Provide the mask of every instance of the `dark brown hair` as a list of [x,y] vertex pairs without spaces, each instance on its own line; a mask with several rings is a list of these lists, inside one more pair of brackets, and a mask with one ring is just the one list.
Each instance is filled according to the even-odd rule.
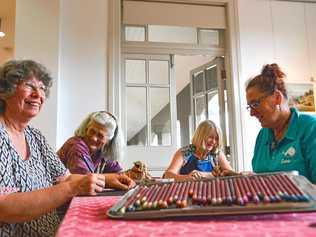
[[287,97],[287,92],[285,86],[284,80],[283,80],[286,75],[285,73],[281,71],[280,67],[275,63],[271,64],[268,64],[264,66],[260,74],[251,79],[247,84],[246,89],[247,90],[252,87],[255,87],[262,92],[270,93],[272,94],[275,90],[279,90],[283,94],[286,99]]

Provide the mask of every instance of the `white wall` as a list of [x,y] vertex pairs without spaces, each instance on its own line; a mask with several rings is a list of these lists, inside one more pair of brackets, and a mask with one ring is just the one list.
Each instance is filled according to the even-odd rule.
[[316,3],[312,5],[309,5],[305,4],[305,9],[306,23],[307,27],[306,27],[308,34],[307,33],[308,41],[307,50],[309,51],[309,55],[313,56],[309,58],[310,62],[310,67],[311,75],[312,75],[310,79],[315,82],[316,80],[316,26],[315,28],[316,20]]
[[314,4],[305,4],[305,12],[306,28],[308,40],[307,44],[307,48],[310,57],[308,58],[310,63],[309,66],[310,73],[311,77],[310,80],[315,82],[316,80],[316,26],[315,28],[316,20],[316,3]]
[[17,0],[16,6],[17,10],[16,17],[16,58],[24,59],[29,58],[43,63],[52,73],[54,82],[50,97],[46,102],[42,111],[31,123],[41,130],[53,148],[59,148],[67,138],[73,135],[74,130],[88,113],[97,110],[105,109],[107,104],[106,99],[106,80],[107,28],[108,2],[97,0],[65,0],[53,1],[31,0]]
[[259,73],[262,65],[274,61],[273,46],[273,37],[271,18],[269,8],[268,1],[246,0],[239,0],[238,10],[239,20],[240,42],[241,76],[240,80],[241,84],[240,86],[241,102],[243,112],[241,113],[243,125],[243,133],[242,137],[244,140],[244,170],[251,170],[251,160],[256,136],[260,128],[260,125],[257,120],[251,117],[246,109],[246,103],[245,92],[244,90],[246,81],[251,77]]
[[58,64],[59,40],[59,1],[53,1],[31,0],[26,1],[22,0],[16,0],[16,15],[15,54],[16,59],[32,59],[43,63],[52,73],[54,80],[50,95],[40,113],[36,118],[32,120],[32,124],[41,130],[48,140],[50,144],[54,147],[56,143],[57,107]]
[[296,2],[280,2],[276,1],[270,3],[273,20],[274,44],[275,54],[275,61],[280,64],[287,75],[287,81],[295,82],[306,81],[310,75],[309,68],[307,46],[307,37],[305,21],[305,4]]
[[88,113],[98,110],[105,110],[107,106],[106,98],[107,90],[106,82],[107,44],[107,23],[108,5],[107,1],[93,0],[61,0],[60,47],[60,68],[58,94],[58,120],[57,149],[61,146],[67,138],[73,135],[74,131]]

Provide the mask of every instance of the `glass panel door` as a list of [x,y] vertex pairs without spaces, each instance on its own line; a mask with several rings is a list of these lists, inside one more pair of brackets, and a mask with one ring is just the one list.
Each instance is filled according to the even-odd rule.
[[[126,135],[127,145],[140,145],[144,146],[147,145],[147,135],[146,116],[147,99],[146,96],[146,87],[126,87],[126,98],[129,98],[127,103],[126,110],[126,114],[132,115],[126,117],[126,122],[127,130]],[[134,117],[137,113],[137,119]]]
[[150,125],[151,129],[151,137],[150,146],[166,146],[171,145],[171,118],[170,101],[170,97],[169,88],[150,88],[151,107],[150,117],[151,121]]
[[206,119],[209,119],[213,121],[221,128],[223,135],[223,144],[225,149],[224,151],[229,157],[229,144],[228,134],[229,129],[228,124],[227,96],[225,85],[224,60],[222,57],[217,57],[212,61],[197,68],[191,71],[191,94],[193,122],[194,126],[192,130],[193,132],[197,127],[200,122]]
[[133,162],[140,160],[144,162],[152,170],[163,170],[167,167],[176,148],[176,109],[175,100],[176,96],[175,83],[172,79],[172,74],[171,59],[170,55],[125,54],[123,58],[123,69],[122,74],[124,78],[122,85],[123,105],[122,109],[123,121],[122,127],[124,134],[126,147],[125,148],[124,164],[129,168],[133,167]]
[[194,111],[195,123],[195,127],[197,127],[199,123],[207,118],[206,102],[205,95],[200,95],[202,96],[196,96],[198,97],[194,98]]

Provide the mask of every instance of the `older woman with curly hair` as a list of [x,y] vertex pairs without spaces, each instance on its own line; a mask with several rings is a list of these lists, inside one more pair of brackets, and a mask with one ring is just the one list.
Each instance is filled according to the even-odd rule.
[[39,130],[29,126],[29,122],[38,115],[49,93],[49,89],[52,84],[52,79],[47,70],[43,65],[31,60],[13,60],[4,64],[0,69],[0,196],[0,236],[53,236],[59,223],[59,219],[56,213],[55,209],[70,200],[75,195],[95,195],[103,190],[105,185],[116,188],[127,189],[134,185],[134,182],[124,175],[114,174],[90,174],[86,175],[70,174]]

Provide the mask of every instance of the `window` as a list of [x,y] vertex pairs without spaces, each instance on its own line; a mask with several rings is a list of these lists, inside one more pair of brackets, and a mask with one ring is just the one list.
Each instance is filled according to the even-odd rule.
[[126,55],[124,62],[125,73],[124,71],[125,81],[124,88],[125,92],[126,136],[128,146],[168,146],[172,144],[171,133],[171,117],[170,94],[170,64],[169,59],[161,59],[160,57],[148,56],[139,57],[131,55]]
[[165,25],[145,25],[141,26],[123,25],[124,30],[124,34],[123,38],[125,42],[145,42],[168,43],[178,43],[194,45],[213,46],[221,46],[222,39],[223,35],[223,30],[215,29],[203,29],[196,27],[167,26]]
[[125,41],[145,41],[145,27],[143,26],[126,26],[125,25],[124,30]]
[[151,42],[159,42],[180,43],[184,43],[197,44],[197,29],[193,27],[186,27],[170,26],[148,25],[148,41]]

